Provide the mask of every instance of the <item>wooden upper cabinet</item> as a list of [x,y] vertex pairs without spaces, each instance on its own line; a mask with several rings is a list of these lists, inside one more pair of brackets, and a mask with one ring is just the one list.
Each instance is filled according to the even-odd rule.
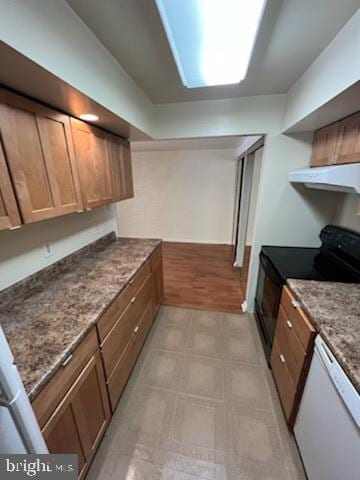
[[82,210],[82,204],[77,171],[73,148],[69,117],[22,97],[5,90],[0,90],[0,128],[4,152],[11,174],[24,223],[29,223]]
[[85,208],[90,209],[112,202],[112,186],[110,166],[110,159],[107,142],[107,133],[82,121],[75,119],[71,119],[71,123],[75,148],[76,157],[79,170],[81,186]]
[[133,186],[133,182],[131,160],[131,155],[129,143],[121,138],[113,135],[108,135],[108,149],[110,157],[110,163],[113,193],[113,201],[119,201],[134,197]]
[[355,163],[360,162],[360,112],[359,112],[342,120],[320,129],[315,132],[314,143],[310,165],[313,167],[340,164]]
[[1,143],[0,144],[0,230],[12,228],[17,226],[21,224],[21,221],[15,197],[4,154]]
[[340,122],[338,139],[335,157],[335,164],[342,164],[360,162],[360,112],[359,112],[344,119]]
[[123,199],[126,199],[134,197],[133,179],[131,157],[130,144],[124,140],[123,145],[123,155],[122,170],[123,182],[124,194]]
[[125,192],[123,176],[123,141],[119,138],[109,134],[108,139],[108,150],[110,161],[111,176],[112,186],[112,198],[114,202],[123,200],[125,196]]
[[319,166],[330,165],[335,162],[335,154],[340,128],[339,122],[337,122],[321,129],[315,132],[313,148],[310,164],[313,167]]

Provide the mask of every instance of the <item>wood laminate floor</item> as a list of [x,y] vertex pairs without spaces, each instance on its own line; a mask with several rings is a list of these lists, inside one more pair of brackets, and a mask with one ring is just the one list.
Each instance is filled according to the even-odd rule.
[[162,307],[149,335],[89,472],[87,480],[306,480],[294,439],[288,432],[271,373],[267,366],[253,316],[169,307]]
[[233,246],[228,245],[215,245],[173,242],[163,242],[164,284],[164,304],[168,305],[191,308],[229,312],[241,312],[241,305],[244,300],[244,294],[242,289],[239,269],[233,268],[234,254]]

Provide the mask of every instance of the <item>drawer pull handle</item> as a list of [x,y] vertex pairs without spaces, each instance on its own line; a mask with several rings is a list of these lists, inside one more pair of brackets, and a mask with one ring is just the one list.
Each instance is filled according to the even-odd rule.
[[283,364],[284,363],[286,362],[285,358],[283,354],[280,354],[280,360]]
[[134,279],[133,278],[129,280],[129,284],[132,285],[134,283]]
[[290,320],[287,320],[287,324],[290,329],[293,327],[293,326]]
[[299,302],[295,300],[291,300],[291,304],[292,304],[294,308],[300,308],[301,306],[300,302]]
[[139,326],[136,326],[134,329],[134,333],[137,333],[139,330]]
[[67,366],[71,361],[73,357],[73,355],[71,354],[63,361],[62,366],[63,367]]
[[135,304],[136,298],[136,297],[133,297],[130,302],[133,304],[134,302]]

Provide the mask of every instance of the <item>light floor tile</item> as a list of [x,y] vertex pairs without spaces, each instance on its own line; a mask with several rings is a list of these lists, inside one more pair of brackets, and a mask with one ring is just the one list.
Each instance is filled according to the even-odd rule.
[[90,469],[87,479],[108,480],[306,480],[293,436],[288,432],[271,373],[267,367],[253,316],[196,311],[171,307],[162,307],[133,371]]
[[185,359],[182,372],[179,389],[180,393],[190,394],[209,398],[217,400],[223,400],[224,396],[224,363],[216,359],[201,357],[187,356]]
[[229,335],[224,335],[224,358],[231,361],[236,361],[259,366],[263,364],[261,354],[259,350],[258,346],[255,340],[252,336],[246,336],[234,334]]
[[153,340],[152,346],[157,348],[172,351],[185,351],[187,342],[188,334],[188,330],[187,326],[180,325],[176,324],[171,324],[165,323],[160,325],[157,331],[157,335]]
[[267,381],[265,368],[261,367],[238,363],[226,362],[224,367],[225,375],[225,400],[231,402],[236,403],[240,405],[272,411],[272,406],[269,389]]
[[246,314],[224,313],[223,316],[223,322],[224,330],[225,334],[230,335],[234,334],[241,336],[254,336],[254,324],[253,326],[254,318],[250,315]]
[[187,349],[188,353],[195,355],[202,355],[220,359],[222,356],[222,335],[220,331],[212,331],[208,329],[204,328],[191,328],[189,333],[187,345]]
[[192,328],[205,328],[217,331],[223,328],[222,322],[224,313],[220,312],[212,311],[194,310],[192,318]]
[[180,444],[204,448],[211,450],[218,450],[223,451],[225,446],[224,438],[225,426],[225,418],[223,404],[185,395],[179,395],[177,401],[176,409],[170,434],[170,439]]
[[141,373],[138,379],[139,383],[177,391],[184,363],[184,358],[182,354],[163,350],[151,350],[147,356],[145,364],[143,365]]

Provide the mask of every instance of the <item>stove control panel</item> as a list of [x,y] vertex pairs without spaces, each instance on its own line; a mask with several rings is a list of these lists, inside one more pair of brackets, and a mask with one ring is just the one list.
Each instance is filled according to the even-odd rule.
[[336,249],[341,251],[346,254],[351,256],[357,259],[360,259],[360,234],[352,230],[340,227],[333,225],[328,225],[323,228],[320,234],[320,238],[322,242],[322,248],[334,250]]

